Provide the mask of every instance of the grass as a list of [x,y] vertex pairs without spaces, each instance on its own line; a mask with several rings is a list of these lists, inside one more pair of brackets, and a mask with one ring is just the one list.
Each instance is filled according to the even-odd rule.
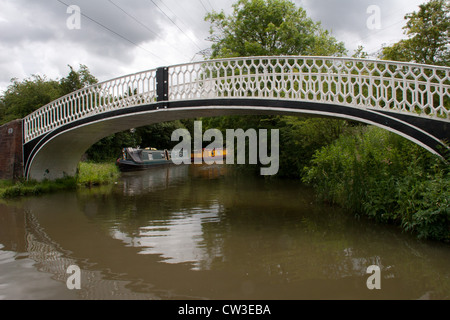
[[52,181],[45,180],[41,182],[20,180],[18,181],[0,180],[0,199],[15,198],[26,196],[35,196],[48,193],[65,190],[75,190],[76,188],[80,188],[111,184],[117,181],[120,175],[119,171],[115,164],[105,163],[84,163],[84,162],[79,165],[77,177],[69,177]]
[[16,182],[8,181],[0,181],[0,198],[15,198],[25,196],[35,196],[47,193],[63,190],[68,190],[76,188],[76,178],[65,178],[54,181],[45,181],[41,182],[31,181],[20,181]]
[[120,175],[119,170],[115,164],[107,163],[93,163],[83,162],[79,164],[78,176],[77,179],[77,184],[83,186],[89,186],[104,185],[113,183],[117,181]]

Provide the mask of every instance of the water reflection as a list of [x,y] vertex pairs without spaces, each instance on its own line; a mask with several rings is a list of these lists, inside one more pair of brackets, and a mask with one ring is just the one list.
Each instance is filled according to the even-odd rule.
[[[0,206],[0,297],[7,299],[18,297],[27,298],[115,299],[376,299],[412,299],[427,298],[438,299],[450,297],[450,246],[418,241],[394,228],[356,220],[341,210],[315,204],[313,194],[296,182],[268,180],[229,170],[225,167],[180,166],[126,174],[117,186],[89,189],[73,193],[60,193]],[[82,267],[82,291],[70,292],[65,288],[66,269],[71,263]],[[366,270],[372,264],[382,268],[382,291],[368,291]],[[41,282],[29,281],[39,278]]]
[[[159,254],[166,263],[175,263],[188,262],[193,264],[192,270],[200,270],[200,264],[202,269],[208,269],[211,262],[215,257],[211,257],[208,251],[208,246],[204,242],[204,233],[203,228],[204,224],[219,221],[219,205],[215,204],[206,209],[193,209],[188,212],[174,212],[169,221],[150,221],[149,225],[141,227],[136,231],[137,235],[132,237],[121,231],[119,226],[111,231],[111,234],[114,239],[118,239],[130,246],[141,248],[138,254]],[[220,252],[215,254],[220,255]]]
[[[215,251],[215,255],[211,256],[208,245],[204,240],[204,226],[209,223],[215,223],[220,221],[221,204],[211,195],[204,199],[198,198],[208,194],[196,190],[192,192],[191,188],[197,179],[210,182],[224,177],[226,173],[226,166],[174,166],[172,167],[156,168],[150,171],[145,171],[138,175],[133,173],[124,176],[123,195],[130,197],[144,195],[138,204],[123,206],[123,213],[145,215],[150,215],[146,224],[130,230],[125,223],[120,222],[111,227],[111,236],[115,239],[121,240],[125,245],[140,248],[139,254],[158,254],[165,263],[190,263],[192,270],[208,269],[212,261],[216,256],[220,256],[220,247]],[[149,193],[154,194],[149,202]],[[144,209],[142,204],[150,204]],[[162,205],[166,212],[161,212]]]
[[165,189],[188,178],[189,166],[180,165],[182,166],[158,167],[151,170],[143,171],[138,174],[134,172],[123,173],[123,195],[129,196],[138,195]]

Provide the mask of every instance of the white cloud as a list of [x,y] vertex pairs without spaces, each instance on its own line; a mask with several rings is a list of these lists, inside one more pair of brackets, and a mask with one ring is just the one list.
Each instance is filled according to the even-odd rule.
[[[206,39],[209,34],[209,23],[203,20],[207,10],[231,12],[232,0],[88,0],[0,0],[0,91],[6,90],[11,78],[23,79],[34,74],[46,75],[53,79],[64,77],[68,72],[68,64],[76,68],[84,63],[99,80],[106,80],[119,76],[167,65],[189,62],[194,57],[197,61],[202,57],[196,54],[202,49],[206,49],[211,45]],[[383,43],[392,44],[403,37],[404,15],[417,9],[422,0],[295,0],[296,4],[303,6],[313,20],[322,22],[324,27],[333,31],[333,35],[339,40],[344,41],[351,54],[358,45],[363,44],[369,53],[379,50]],[[60,2],[78,5],[83,13],[80,30],[69,30],[65,24],[70,15],[66,13],[67,7]],[[369,30],[366,26],[368,15],[366,11],[367,7],[373,4],[381,7],[381,30]]]
[[[345,43],[350,55],[359,45],[363,45],[368,53],[373,53],[381,49],[383,44],[392,44],[405,37],[402,29],[406,23],[404,16],[408,13],[418,10],[418,6],[426,0],[296,0],[295,2],[305,8],[311,18],[316,21],[321,21],[325,28],[333,31],[333,35]],[[367,25],[367,20],[371,17],[372,13],[367,13],[368,6],[377,6],[380,10],[380,20],[381,24],[380,29],[369,29]]]

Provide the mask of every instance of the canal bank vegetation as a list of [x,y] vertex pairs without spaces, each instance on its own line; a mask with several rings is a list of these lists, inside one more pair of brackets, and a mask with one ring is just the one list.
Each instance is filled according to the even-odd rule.
[[343,207],[357,215],[364,215],[383,223],[391,223],[399,225],[406,231],[417,234],[419,238],[437,240],[450,241],[450,171],[447,163],[418,146],[397,135],[375,127],[362,127],[353,134],[342,135],[334,142],[318,151],[314,156],[310,165],[304,169],[303,181],[313,186],[321,200]]
[[120,176],[119,168],[113,163],[93,163],[81,162],[78,169],[78,173],[76,177],[68,177],[52,181],[45,180],[41,182],[20,180],[18,181],[12,181],[0,180],[0,199],[5,199],[16,198],[26,196],[35,196],[59,191],[70,190],[75,190],[78,188],[82,188],[113,184],[117,182]]
[[80,186],[94,186],[110,184],[117,182],[120,176],[120,172],[117,166],[113,163],[99,163],[85,162],[81,162],[79,165],[77,179],[77,184]]
[[6,181],[4,180],[0,181],[0,199],[8,199],[21,197],[26,196],[35,196],[58,191],[65,190],[72,190],[76,189],[77,183],[75,178],[71,178],[67,178],[59,179],[55,181],[50,181],[46,180],[41,182],[20,180],[21,181]]
[[[334,142],[317,150],[311,160],[301,173],[302,180],[314,187],[321,199],[348,209],[355,214],[368,216],[380,222],[398,224],[404,231],[416,234],[419,238],[450,242],[450,171],[448,163],[406,139],[378,128],[361,126],[361,129],[345,132]],[[450,66],[450,23],[448,19],[450,12],[450,4],[444,0],[430,0],[419,6],[419,10],[406,15],[406,24],[404,28],[407,38],[389,47],[384,47],[379,57],[386,60],[402,61],[436,65]]]

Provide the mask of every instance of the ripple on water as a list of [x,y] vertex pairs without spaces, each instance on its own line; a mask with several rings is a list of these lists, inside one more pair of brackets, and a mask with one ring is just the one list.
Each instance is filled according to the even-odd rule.
[[1,268],[0,277],[0,300],[37,300],[48,299],[52,300],[65,299],[76,299],[76,296],[68,290],[63,283],[55,282],[51,274],[40,272],[36,269],[36,262],[26,255],[4,250],[4,246],[0,244],[0,264]]

